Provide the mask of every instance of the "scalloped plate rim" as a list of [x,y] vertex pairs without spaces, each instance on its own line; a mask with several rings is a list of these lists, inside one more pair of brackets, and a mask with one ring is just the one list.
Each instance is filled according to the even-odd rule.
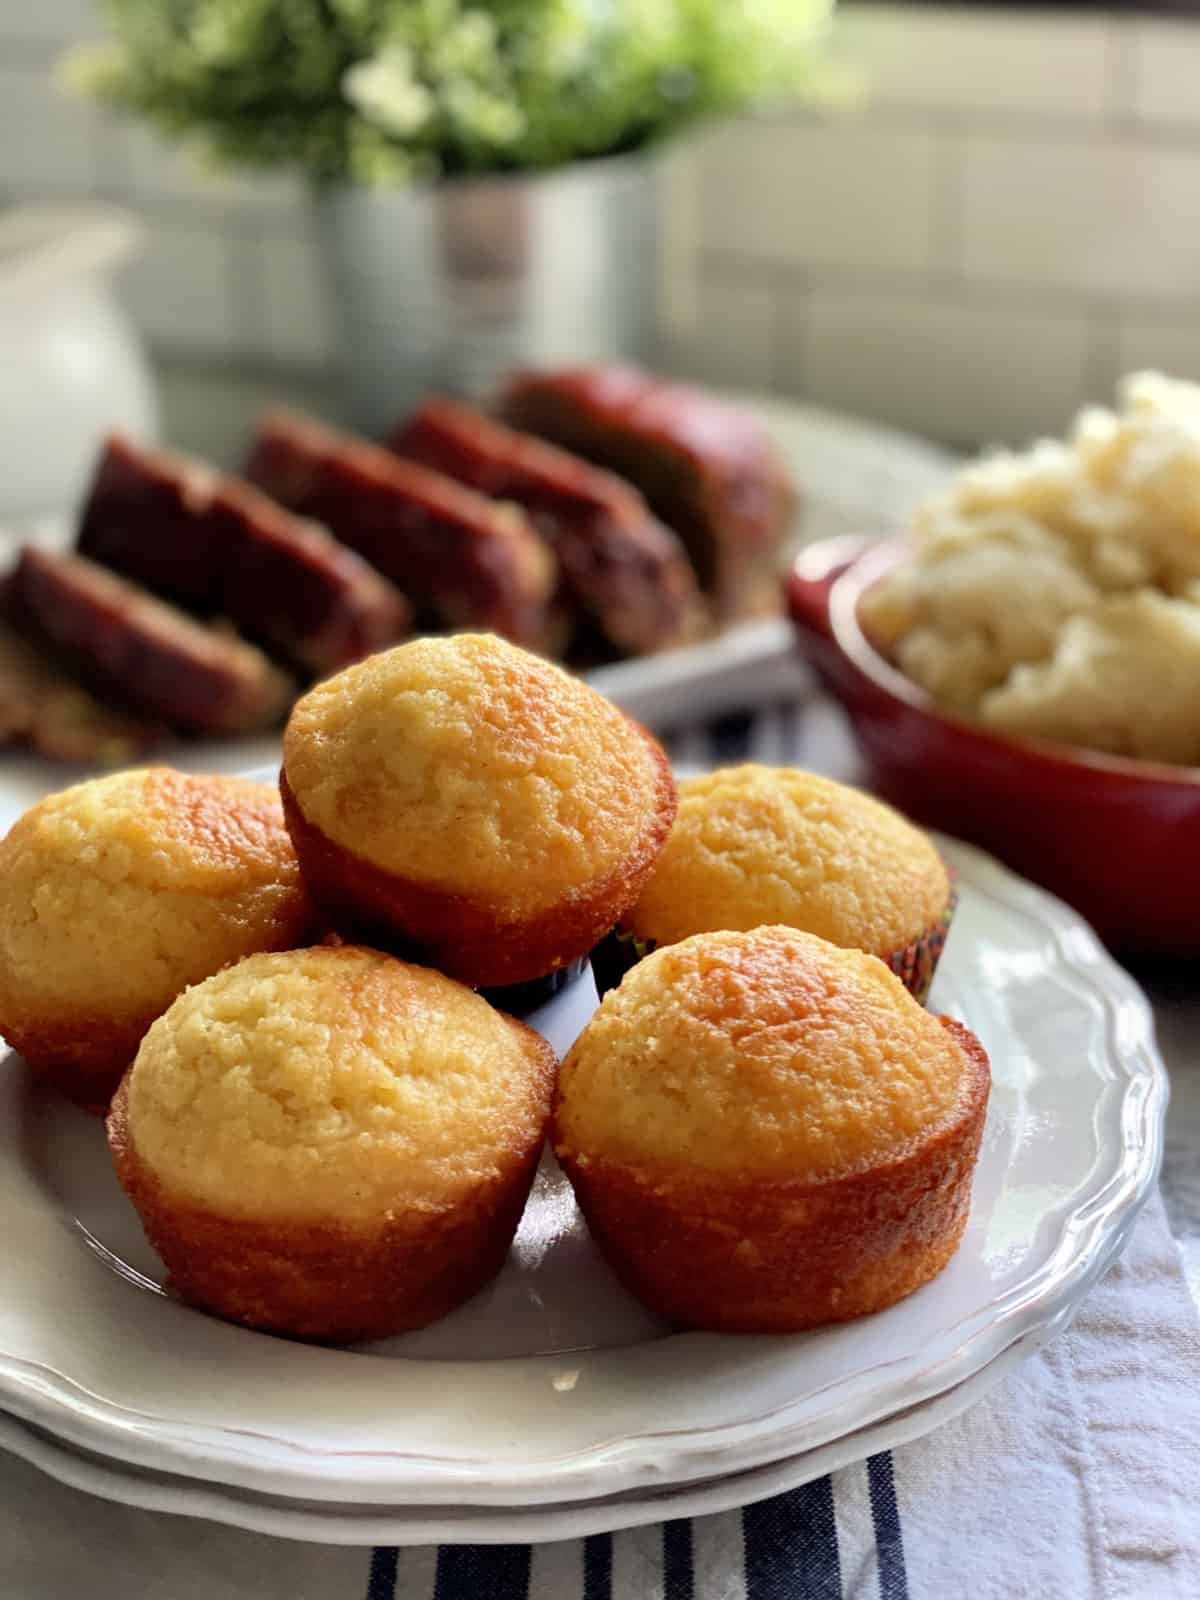
[[[501,1462],[494,1457],[318,1450],[276,1435],[155,1419],[79,1390],[61,1372],[35,1370],[0,1351],[0,1403],[13,1414],[85,1448],[125,1462],[253,1490],[333,1502],[434,1502],[451,1498],[465,1504],[517,1506],[607,1496],[644,1487],[714,1478],[767,1463],[816,1448],[953,1389],[996,1359],[1007,1347],[1053,1322],[1080,1299],[1114,1251],[1157,1178],[1168,1082],[1154,1043],[1152,1017],[1146,999],[1071,910],[969,846],[945,841],[969,885],[1027,913],[1053,934],[1058,965],[1085,981],[1108,1012],[1108,1043],[1124,1028],[1123,1050],[1108,1057],[1125,1079],[1117,1141],[1102,1180],[1076,1197],[1062,1245],[1025,1284],[936,1334],[940,1354],[931,1360],[927,1349],[847,1374],[826,1389],[756,1415],[740,1416],[715,1426],[601,1438],[550,1456]],[[682,1333],[679,1341],[711,1337]],[[446,1363],[420,1363],[429,1372]]]

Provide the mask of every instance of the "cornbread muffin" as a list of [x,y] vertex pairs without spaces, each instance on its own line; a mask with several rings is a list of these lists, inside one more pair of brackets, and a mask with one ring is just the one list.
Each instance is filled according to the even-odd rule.
[[256,1328],[308,1339],[349,1343],[423,1326],[466,1300],[500,1269],[515,1232],[542,1147],[556,1063],[546,1041],[446,976],[367,949],[346,946],[251,957],[185,992],[150,1029],[112,1105],[107,1130],[118,1175],[181,1296],[201,1308]]
[[146,768],[86,782],[45,798],[20,818],[0,844],[0,1033],[76,1102],[102,1110],[132,1059],[146,1030],[184,987],[255,951],[289,948],[309,936],[314,918],[284,824],[278,795],[271,786],[226,776],[194,776],[164,768]]
[[925,500],[914,516],[911,553],[862,596],[859,619],[874,644],[942,708],[1000,732],[1044,737],[1121,756],[1186,765],[1200,764],[1200,386],[1145,372],[1123,382],[1117,411],[1089,407],[1078,416],[1066,440],[1040,441],[1024,453],[998,453],[966,466],[947,488]]
[[942,1270],[962,1237],[991,1081],[985,1052],[967,1028],[924,1011],[879,960],[782,926],[694,936],[648,956],[606,998],[563,1062],[552,1125],[554,1146],[596,1240],[623,1281],[645,1304],[679,1324],[720,1331],[791,1332],[876,1311],[907,1295]]
[[581,681],[493,635],[418,639],[370,659],[319,685],[297,704],[286,729],[281,783],[285,812],[307,884],[333,926],[348,937],[398,948],[472,985],[515,985],[557,970],[584,956],[638,896],[676,810],[674,783],[664,753],[650,735]]
[[622,920],[620,932],[627,957],[704,932],[748,930],[767,924],[783,924],[814,933],[840,946],[861,949],[886,961],[920,999],[925,998],[944,940],[954,898],[946,868],[929,838],[889,807],[855,789],[805,771],[748,764],[700,775],[680,783],[677,819],[639,899]]

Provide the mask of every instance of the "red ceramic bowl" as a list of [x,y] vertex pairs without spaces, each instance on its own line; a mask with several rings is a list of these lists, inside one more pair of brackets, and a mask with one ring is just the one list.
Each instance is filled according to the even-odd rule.
[[905,813],[928,825],[977,843],[1078,908],[1109,945],[1125,953],[1200,957],[1200,770],[1108,756],[1046,741],[1000,736],[935,708],[927,695],[874,650],[857,621],[860,596],[905,554],[903,543],[839,539],[812,546],[800,555],[787,579],[787,599],[802,651],[849,714],[874,787]]

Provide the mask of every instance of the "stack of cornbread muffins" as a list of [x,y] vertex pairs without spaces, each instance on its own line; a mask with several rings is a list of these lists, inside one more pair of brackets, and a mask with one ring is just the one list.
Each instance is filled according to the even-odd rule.
[[[413,640],[326,679],[297,704],[286,730],[280,786],[146,769],[77,785],[34,806],[0,844],[0,1029],[31,1065],[82,1106],[103,1112],[116,1171],[178,1293],[195,1306],[252,1327],[300,1338],[349,1343],[424,1326],[463,1303],[503,1266],[549,1137],[598,1246],[632,1293],[677,1325],[732,1331],[790,1331],[877,1311],[941,1270],[962,1237],[990,1087],[986,1054],[967,1029],[922,1008],[955,898],[933,843],[878,801],[807,773],[747,766],[676,784],[663,751],[646,731],[576,678],[494,635]],[[546,1040],[518,1019],[593,956],[606,995],[560,1066]]]

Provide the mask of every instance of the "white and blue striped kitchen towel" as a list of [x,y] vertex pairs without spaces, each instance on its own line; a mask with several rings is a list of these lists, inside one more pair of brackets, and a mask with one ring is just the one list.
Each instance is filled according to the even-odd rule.
[[1200,1503],[1195,1490],[1200,1432],[1200,1328],[1158,1196],[1147,1207],[1121,1260],[1085,1301],[1072,1328],[1015,1369],[973,1408],[919,1440],[742,1510],[554,1544],[360,1549],[303,1544],[109,1503],[65,1487],[13,1457],[0,1457],[0,1594],[7,1600],[364,1600],[1027,1600],[1195,1600],[1200,1594]]
[[[1200,1595],[1200,1498],[1195,1491],[1200,1433],[1200,1325],[1158,1195],[1144,1210],[1123,1256],[1083,1304],[1072,1328],[1012,1371],[973,1408],[918,1440],[737,1511],[556,1543],[360,1549],[297,1543],[100,1500],[59,1484],[17,1458],[0,1456],[0,1600],[404,1600],[1025,1600],[1196,1600]],[[668,741],[678,764],[707,765],[746,758],[803,763],[847,779],[855,776],[854,754],[836,710],[819,700],[734,717]]]

